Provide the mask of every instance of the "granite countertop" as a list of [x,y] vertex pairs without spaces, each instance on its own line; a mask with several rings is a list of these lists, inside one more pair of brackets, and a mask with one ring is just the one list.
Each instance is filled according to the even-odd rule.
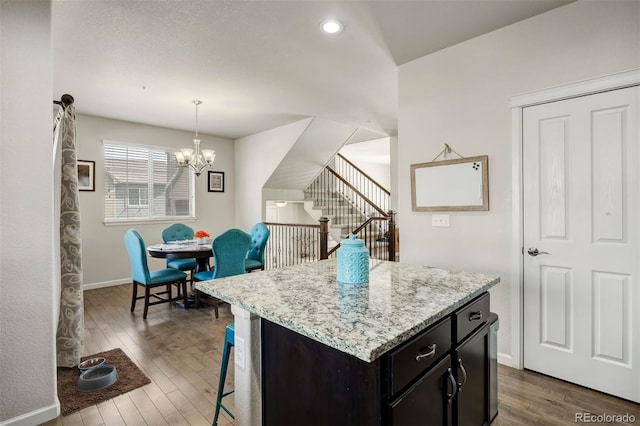
[[364,284],[347,284],[336,281],[336,260],[328,260],[195,283],[198,290],[240,307],[272,322],[368,362],[372,362],[384,353],[410,338],[499,282],[499,277],[480,273],[458,272],[403,263],[375,260],[370,259],[369,282]]

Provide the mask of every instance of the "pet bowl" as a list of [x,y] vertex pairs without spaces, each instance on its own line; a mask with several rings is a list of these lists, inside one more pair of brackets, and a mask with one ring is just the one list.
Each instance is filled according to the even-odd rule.
[[115,383],[119,377],[115,366],[111,365],[102,365],[90,369],[81,374],[78,380],[77,389],[81,392],[88,392],[100,390],[108,387]]
[[106,360],[104,357],[96,357],[98,358],[94,358],[88,359],[82,362],[78,365],[78,367],[81,373],[83,373],[90,369],[104,365],[104,364]]

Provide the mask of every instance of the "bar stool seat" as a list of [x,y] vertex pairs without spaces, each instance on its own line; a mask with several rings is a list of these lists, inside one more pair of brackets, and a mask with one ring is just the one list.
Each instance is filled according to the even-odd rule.
[[222,398],[226,397],[234,392],[233,389],[224,393],[224,387],[231,349],[234,345],[234,323],[228,324],[225,329],[225,337],[219,382],[216,401],[216,407],[214,417],[212,424],[213,426],[217,426],[218,417],[219,417],[220,408],[224,409],[232,419],[236,419],[230,411],[222,402]]

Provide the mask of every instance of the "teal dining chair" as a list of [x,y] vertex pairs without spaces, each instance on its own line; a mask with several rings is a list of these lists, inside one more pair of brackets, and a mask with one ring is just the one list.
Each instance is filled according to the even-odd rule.
[[[147,319],[148,307],[154,305],[164,303],[170,303],[174,300],[172,296],[172,286],[177,285],[179,289],[182,288],[183,301],[186,309],[188,306],[187,302],[186,283],[187,276],[184,272],[174,269],[168,268],[159,270],[149,271],[147,260],[146,246],[142,237],[135,229],[130,229],[125,234],[124,240],[131,266],[131,274],[133,287],[132,291],[131,312],[134,312],[137,300],[144,299],[144,304],[143,319]],[[145,295],[137,297],[138,286],[144,287]],[[151,293],[151,289],[162,286],[167,288],[163,291]],[[156,300],[153,302],[149,301],[152,298]]]
[[264,223],[258,222],[250,229],[251,241],[251,245],[246,259],[245,260],[245,269],[249,272],[253,270],[265,270],[265,248],[270,235],[270,231]]
[[[194,230],[185,224],[179,223],[171,225],[162,231],[162,238],[164,243],[175,241],[193,240],[194,236]],[[192,258],[180,259],[173,259],[167,258],[166,263],[166,267],[182,271],[190,271],[190,278],[189,283],[193,283],[193,277],[196,267],[196,260]]]
[[[245,259],[251,243],[251,236],[240,229],[231,228],[213,239],[212,244],[212,248],[214,263],[213,269],[208,271],[202,271],[195,273],[194,277],[195,281],[205,281],[214,279],[242,274],[246,273],[245,264]],[[218,318],[218,299],[212,297],[215,313],[215,318]],[[199,306],[200,292],[196,291],[196,306]]]
[[[214,258],[214,268],[209,271],[200,271],[193,276],[196,281],[204,281],[244,274],[246,273],[245,262],[252,240],[250,235],[240,229],[232,228],[217,236],[212,243],[212,250]],[[212,425],[216,426],[221,408],[234,418],[233,414],[222,402],[222,398],[232,394],[234,390],[224,392],[224,386],[231,349],[234,345],[234,323],[226,325],[222,360],[216,402],[216,408]],[[218,308],[218,299],[212,296],[216,319],[219,317]],[[196,290],[196,308],[199,304],[200,292]]]
[[[205,271],[196,273],[195,276],[196,281],[205,280],[212,280],[225,277],[238,275],[246,273],[245,260],[252,243],[252,237],[244,231],[233,228],[226,231],[214,239],[212,243],[212,249],[214,257],[214,267],[212,271]],[[233,414],[222,402],[222,398],[232,394],[234,390],[224,392],[224,386],[231,349],[234,345],[234,323],[226,325],[222,360],[216,402],[216,408],[212,425],[216,426],[219,414],[221,408],[225,411],[233,418],[235,418]],[[213,298],[215,313],[215,317],[218,318],[218,300]],[[196,306],[198,306],[198,292],[196,290]]]

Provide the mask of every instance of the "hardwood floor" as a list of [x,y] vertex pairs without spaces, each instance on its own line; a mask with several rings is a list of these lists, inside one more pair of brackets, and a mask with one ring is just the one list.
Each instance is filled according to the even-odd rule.
[[[498,373],[498,415],[491,426],[521,425],[577,425],[582,424],[633,425],[640,426],[640,405],[530,371],[524,370],[517,370],[499,364]],[[583,420],[591,415],[601,416],[606,414],[623,416],[627,414],[634,417],[635,421],[612,421],[598,422],[596,418],[589,421],[580,421],[580,414]]]
[[[59,417],[44,425],[210,425],[213,417],[225,326],[233,320],[228,304],[221,306],[219,319],[215,319],[212,308],[185,310],[163,304],[150,307],[147,320],[142,320],[142,305],[138,305],[134,314],[129,313],[131,284],[85,291],[85,354],[91,354],[119,347],[148,375],[152,383],[108,401],[89,407],[65,417]],[[576,425],[576,413],[619,415],[629,414],[635,416],[635,422],[609,422],[605,424],[640,425],[640,405],[629,402],[535,373],[499,366],[499,413],[491,426],[524,425]],[[232,419],[221,410],[219,426],[233,424]],[[228,390],[233,386],[233,362],[230,362],[227,380]],[[233,413],[233,395],[224,400]]]

